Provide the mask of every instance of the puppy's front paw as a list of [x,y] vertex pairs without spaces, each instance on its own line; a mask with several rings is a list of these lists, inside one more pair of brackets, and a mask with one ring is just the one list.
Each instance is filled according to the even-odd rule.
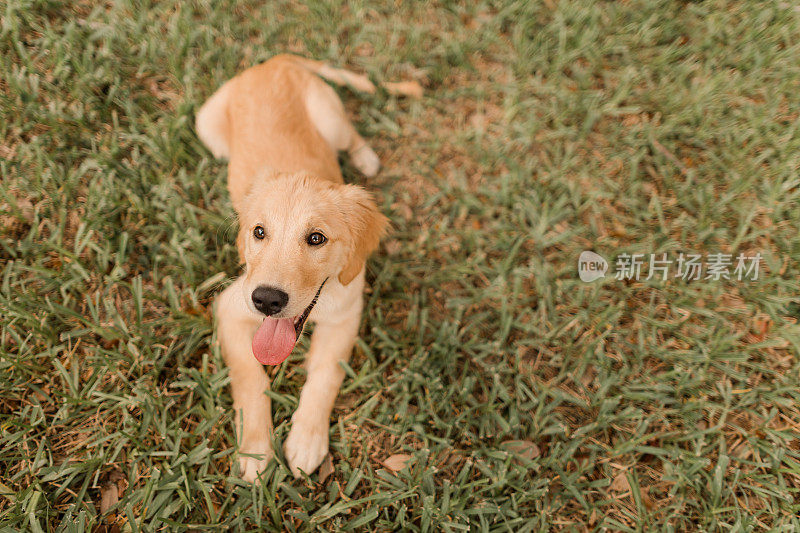
[[367,177],[374,177],[380,168],[380,161],[377,155],[370,146],[364,144],[364,145],[350,153],[351,160],[353,164],[361,173]]
[[242,479],[249,482],[255,481],[261,473],[265,470],[267,465],[272,458],[273,454],[270,444],[267,442],[253,445],[243,446],[240,448],[238,461],[239,465],[239,473]]
[[328,438],[329,428],[326,421],[318,422],[311,422],[295,416],[295,421],[284,444],[285,455],[291,470],[295,477],[301,477],[301,471],[310,474],[319,466],[328,452]]

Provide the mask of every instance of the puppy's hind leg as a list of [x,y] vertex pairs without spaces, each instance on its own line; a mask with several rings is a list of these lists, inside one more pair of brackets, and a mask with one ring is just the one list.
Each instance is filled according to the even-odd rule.
[[346,150],[349,155],[354,166],[367,177],[375,176],[380,168],[379,158],[367,143],[357,132],[347,117],[341,101],[333,89],[322,81],[314,77],[309,84],[306,95],[306,108],[312,122],[334,151]]
[[230,155],[230,146],[229,142],[230,132],[230,126],[228,118],[228,102],[231,89],[230,80],[217,90],[203,105],[198,112],[196,118],[196,130],[199,138],[212,153],[217,158],[227,159]]

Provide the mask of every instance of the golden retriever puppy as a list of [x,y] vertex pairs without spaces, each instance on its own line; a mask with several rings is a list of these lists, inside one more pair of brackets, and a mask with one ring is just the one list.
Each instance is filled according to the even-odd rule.
[[[369,193],[360,187],[343,183],[336,152],[346,150],[356,168],[369,177],[379,170],[379,158],[352,126],[336,93],[317,76],[372,93],[376,89],[366,77],[298,57],[281,55],[243,72],[223,85],[198,111],[196,125],[199,137],[215,156],[228,159],[228,188],[241,225],[236,242],[245,272],[219,295],[215,303],[216,331],[230,374],[238,442],[240,476],[253,481],[272,459],[270,399],[264,394],[270,383],[262,365],[278,365],[290,355],[308,319],[316,323],[307,359],[307,378],[285,442],[285,454],[294,475],[314,472],[328,452],[329,417],[344,374],[339,362],[349,360],[360,323],[365,260],[376,247],[388,224]],[[414,83],[386,84],[389,91],[417,95],[420,90]]]

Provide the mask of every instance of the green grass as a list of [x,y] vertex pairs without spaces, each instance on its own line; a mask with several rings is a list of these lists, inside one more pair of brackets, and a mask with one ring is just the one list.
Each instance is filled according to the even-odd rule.
[[[74,531],[113,523],[124,531],[252,529],[464,531],[626,530],[797,531],[800,526],[800,118],[800,11],[789,2],[570,2],[314,3],[306,8],[291,2],[123,2],[108,4],[5,0],[0,9],[0,522],[8,530]],[[225,187],[225,167],[203,148],[192,129],[194,113],[215,88],[235,73],[281,52],[298,53],[367,72],[375,79],[420,79],[427,96],[417,101],[340,92],[352,117],[385,163],[377,179],[366,180],[344,161],[345,178],[375,190],[395,229],[369,264],[370,285],[362,333],[331,423],[332,476],[293,481],[279,451],[263,484],[250,486],[230,475],[235,446],[226,371],[213,337],[210,307],[213,297],[239,271],[234,243],[236,223]],[[762,253],[762,275],[758,281],[580,282],[576,257],[587,248],[612,258],[621,253]],[[304,379],[299,352],[274,372],[272,399],[279,449]],[[99,515],[101,479],[116,468],[128,479],[125,494],[106,517]],[[381,462],[397,452],[413,455],[413,465],[393,474]],[[531,440],[540,452],[519,457],[505,441]]]

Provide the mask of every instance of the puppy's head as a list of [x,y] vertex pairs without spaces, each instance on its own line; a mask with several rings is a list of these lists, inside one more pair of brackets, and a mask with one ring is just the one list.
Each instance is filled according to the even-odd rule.
[[360,187],[336,184],[302,175],[281,175],[273,179],[258,180],[245,199],[240,215],[240,226],[237,243],[241,259],[246,265],[243,286],[248,307],[266,317],[253,339],[253,352],[262,364],[279,364],[290,354],[325,283],[334,278],[344,285],[349,284],[360,272],[368,255],[376,248],[387,226],[387,220],[378,210],[370,194]]

